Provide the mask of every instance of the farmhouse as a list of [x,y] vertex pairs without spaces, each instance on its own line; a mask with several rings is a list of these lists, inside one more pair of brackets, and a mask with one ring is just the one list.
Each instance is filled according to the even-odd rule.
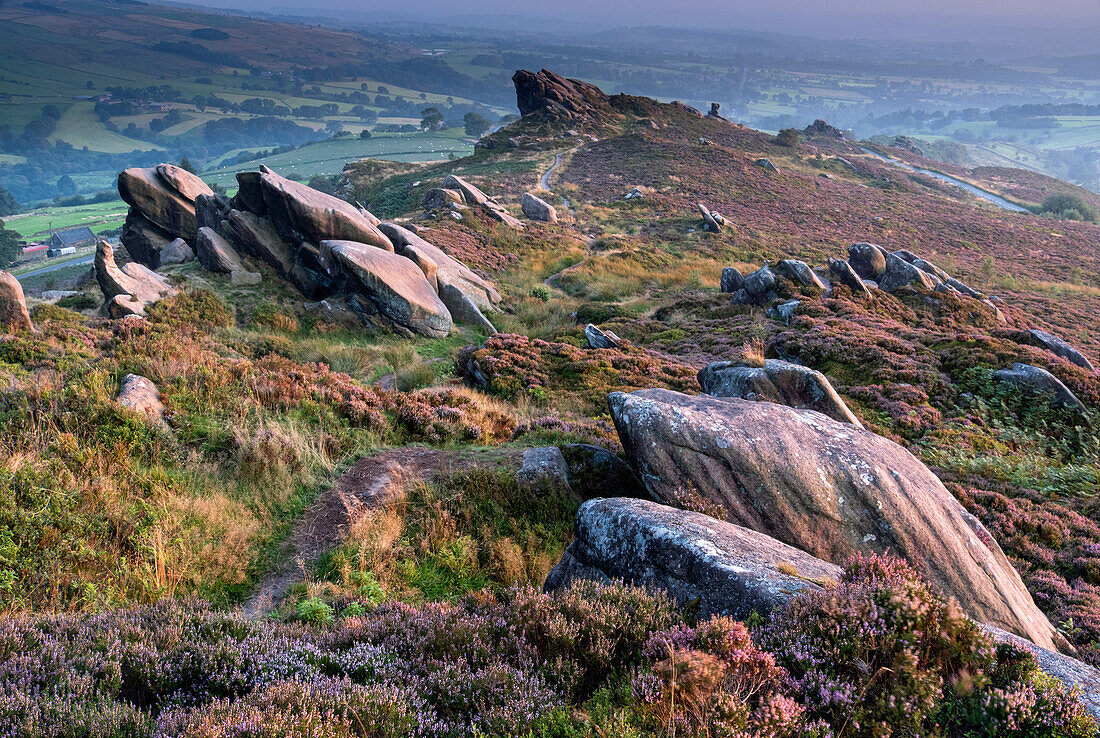
[[58,250],[66,248],[76,248],[93,244],[95,241],[95,235],[88,226],[80,227],[52,232],[49,242],[49,246],[51,250]]

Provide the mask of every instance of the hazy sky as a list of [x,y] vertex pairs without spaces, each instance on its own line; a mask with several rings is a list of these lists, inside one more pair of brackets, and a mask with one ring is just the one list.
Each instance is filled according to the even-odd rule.
[[456,4],[453,0],[190,0],[207,5],[270,11],[290,10],[328,15],[353,14],[359,19],[376,13],[380,20],[398,15],[428,17],[443,21],[451,17],[469,17],[483,14],[548,18],[621,26],[653,24],[708,27],[713,29],[744,28],[837,36],[864,36],[880,32],[893,36],[915,33],[927,37],[941,28],[949,32],[966,27],[1028,25],[1082,27],[1100,25],[1100,0],[549,0],[468,0]]

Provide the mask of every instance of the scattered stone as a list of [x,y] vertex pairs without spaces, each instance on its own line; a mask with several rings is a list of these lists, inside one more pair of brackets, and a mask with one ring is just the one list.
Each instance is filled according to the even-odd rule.
[[1090,372],[1095,372],[1095,368],[1089,359],[1084,356],[1081,352],[1062,339],[1048,332],[1036,329],[1026,331],[1025,338],[1026,342],[1036,345],[1053,353]]
[[572,491],[569,480],[569,467],[560,449],[555,446],[528,448],[523,453],[521,468],[515,474],[516,483],[520,490],[532,495],[541,496],[560,490]]
[[490,335],[497,332],[495,326],[484,314],[475,302],[466,294],[453,284],[441,284],[438,289],[439,297],[450,313],[453,321],[458,324],[478,327],[484,329]]
[[262,276],[259,272],[239,271],[234,271],[230,273],[230,283],[235,286],[252,286],[262,283]]
[[492,200],[488,200],[480,204],[481,209],[492,218],[515,230],[525,230],[525,225],[498,203]]
[[716,397],[736,397],[748,400],[772,402],[794,408],[818,411],[838,421],[863,428],[862,423],[850,410],[823,374],[807,367],[775,359],[767,359],[763,367],[750,367],[727,361],[711,363],[699,372],[698,380],[704,393]]
[[808,138],[812,138],[818,136],[840,139],[844,139],[844,133],[839,129],[829,124],[825,121],[821,119],[817,119],[803,130],[803,135]]
[[996,380],[1014,386],[1027,395],[1049,398],[1053,404],[1066,408],[1079,411],[1083,414],[1087,413],[1087,408],[1066,385],[1049,372],[1042,368],[1022,363],[1014,363],[1011,367],[995,371],[993,375]]
[[405,331],[437,338],[448,335],[452,327],[452,318],[446,307],[418,267],[408,259],[384,250],[357,242],[338,240],[324,240],[320,247],[322,261],[328,267],[329,275],[334,277],[341,272],[348,278],[348,291],[360,295],[396,327]]
[[708,208],[701,203],[697,203],[697,208],[702,216],[704,221],[704,230],[713,233],[720,233],[722,229],[721,225]]
[[777,317],[789,325],[791,319],[795,314],[801,302],[797,299],[793,299],[779,304],[775,307],[775,312]]
[[23,331],[35,332],[35,328],[29,315],[22,286],[16,277],[8,272],[0,270],[0,330],[7,334]]
[[521,199],[521,205],[524,215],[531,220],[543,222],[554,223],[558,222],[558,216],[555,208],[540,198],[530,193],[524,193]]
[[617,348],[622,340],[614,333],[610,331],[604,331],[589,322],[584,329],[585,335],[589,348],[596,349],[606,349]]
[[424,209],[430,211],[449,208],[452,205],[463,205],[465,202],[461,191],[457,190],[436,188],[429,191],[425,196],[422,204]]
[[164,425],[164,418],[165,408],[160,398],[160,394],[154,383],[145,377],[133,374],[127,374],[122,381],[116,401],[123,407],[144,416],[148,422]]
[[579,578],[599,581],[622,580],[638,586],[663,589],[682,606],[697,605],[700,619],[717,614],[743,619],[755,613],[766,614],[802,593],[820,590],[824,584],[841,580],[842,569],[758,532],[704,515],[661,505],[647,500],[623,498],[605,499],[599,498],[583,503],[576,517],[576,536],[546,580],[545,589],[550,592],[568,586]]
[[68,297],[74,297],[82,294],[81,292],[73,290],[46,290],[41,295],[41,299],[46,302],[55,302]]
[[910,285],[929,291],[934,289],[935,283],[929,274],[909,263],[892,253],[886,253],[886,272],[877,279],[880,289],[891,292]]
[[867,297],[871,296],[870,288],[859,276],[848,261],[830,258],[828,263],[830,280],[835,284],[839,283],[851,289],[857,296],[862,295]]
[[805,287],[811,287],[823,292],[826,290],[826,285],[810,267],[805,262],[797,260],[787,259],[779,262],[776,266],[775,272],[789,278]]
[[277,231],[286,238],[298,233],[311,243],[319,243],[323,240],[346,240],[365,244],[390,252],[395,249],[388,238],[353,206],[349,203],[273,173],[263,173],[259,179],[269,218]]
[[765,298],[771,290],[775,288],[776,280],[775,275],[767,265],[765,265],[751,273],[744,278],[742,289],[753,299],[759,301]]
[[741,289],[744,282],[744,278],[740,271],[733,267],[725,267],[722,271],[721,276],[720,289],[722,293],[734,293]]
[[679,506],[715,505],[729,521],[769,535],[830,562],[841,562],[858,552],[889,552],[903,557],[975,619],[1012,631],[1054,650],[1062,639],[1032,600],[1024,584],[988,531],[958,503],[933,473],[905,449],[884,438],[816,412],[734,398],[694,397],[662,389],[610,394],[609,407],[626,454],[654,498]]
[[778,168],[767,158],[762,158],[755,160],[754,164],[762,169],[775,173],[779,173]]
[[145,306],[163,298],[176,294],[176,290],[169,285],[167,279],[141,264],[133,261],[119,268],[115,262],[113,249],[107,241],[99,240],[95,260],[95,269],[96,277],[107,303],[108,312],[113,318],[127,314],[144,315]]
[[648,493],[629,465],[615,454],[603,448],[588,444],[567,444],[559,447],[569,467],[569,483],[575,495],[584,500],[600,497],[619,497],[648,498]]
[[168,244],[160,253],[160,265],[163,266],[186,263],[195,259],[195,253],[187,242],[182,239],[178,238]]
[[849,256],[848,262],[852,268],[861,278],[877,280],[886,272],[886,253],[881,247],[870,243],[862,242],[853,244],[848,248]]
[[644,197],[644,195],[639,188],[635,187],[630,190],[623,198],[625,200],[629,200],[640,199]]

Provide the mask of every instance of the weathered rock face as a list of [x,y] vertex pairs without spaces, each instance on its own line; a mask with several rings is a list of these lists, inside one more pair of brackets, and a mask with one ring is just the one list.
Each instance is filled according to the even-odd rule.
[[834,259],[830,258],[828,264],[830,280],[836,284],[841,284],[849,288],[857,295],[861,295],[867,297],[871,297],[871,291],[853,268],[848,261]]
[[907,250],[896,250],[894,254],[925,272],[937,278],[942,282],[946,282],[951,279],[950,275],[931,262]]
[[996,381],[1012,385],[1027,395],[1042,398],[1046,398],[1056,405],[1086,413],[1087,408],[1064,383],[1044,369],[1023,363],[1014,363],[1011,367],[995,371],[993,375]]
[[0,270],[0,330],[8,334],[21,331],[31,331],[35,330],[28,311],[22,286],[16,277],[5,271]]
[[182,239],[177,238],[164,247],[160,253],[160,264],[163,266],[185,263],[194,260],[195,256],[194,252],[188,243]]
[[720,289],[721,293],[735,293],[743,286],[744,278],[740,271],[733,267],[724,267],[721,274]]
[[231,201],[232,208],[249,212],[264,217],[267,213],[266,206],[260,181],[263,171],[255,172],[240,172],[236,174],[238,185],[238,191]]
[[480,209],[494,219],[515,230],[522,230],[526,228],[517,218],[510,213],[501,205],[493,200],[488,200],[480,204]]
[[862,242],[853,244],[848,248],[849,256],[848,262],[857,275],[864,279],[877,280],[886,272],[886,252],[875,244]]
[[153,224],[172,237],[192,241],[197,230],[194,199],[200,194],[213,194],[201,179],[173,165],[163,164],[156,167],[126,169],[118,176],[118,190],[123,200]]
[[347,290],[362,296],[393,324],[409,332],[434,337],[445,337],[452,329],[452,318],[446,307],[417,266],[410,260],[384,250],[353,241],[327,240],[321,243],[321,258],[331,276],[341,273],[348,278]]
[[370,245],[391,252],[395,249],[387,237],[352,205],[344,201],[273,173],[263,173],[259,179],[269,217],[279,234],[288,239],[299,233],[303,240],[316,244],[324,240],[348,240]]
[[699,372],[698,379],[701,387],[706,394],[717,397],[736,397],[748,400],[776,403],[799,409],[808,409],[820,412],[836,420],[863,428],[862,424],[836,392],[827,378],[821,373],[807,367],[769,358],[763,367],[754,367],[738,365],[731,362],[713,362]]
[[821,119],[817,119],[803,130],[803,135],[810,138],[821,136],[840,139],[844,139],[844,132]]
[[135,208],[131,208],[128,213],[120,235],[120,242],[126,250],[132,260],[146,265],[152,268],[160,268],[160,253],[173,241],[173,237],[147,219]]
[[273,267],[281,274],[289,274],[295,262],[295,253],[293,248],[284,241],[269,221],[251,212],[232,209],[219,233],[229,241],[238,245],[243,252],[267,263]]
[[165,408],[161,401],[159,391],[153,382],[145,377],[139,375],[127,374],[122,381],[117,401],[121,406],[145,416],[148,422],[163,425]]
[[206,227],[217,230],[222,220],[228,219],[229,212],[233,209],[231,199],[219,194],[211,195],[199,195],[195,201],[197,227]]
[[584,331],[589,348],[596,349],[606,349],[617,348],[621,340],[617,335],[609,331],[604,331],[592,324],[586,324]]
[[778,173],[779,171],[775,164],[769,158],[761,158],[754,161],[754,164],[762,169],[774,173]]
[[539,114],[550,120],[574,120],[597,119],[603,116],[609,108],[608,97],[598,87],[578,80],[568,79],[544,69],[537,73],[523,70],[516,71],[512,79],[516,89],[518,107],[522,116]]
[[717,506],[731,522],[756,530],[831,562],[842,562],[858,551],[899,554],[977,620],[1018,633],[1047,648],[1055,649],[1056,631],[1034,604],[1020,577],[980,522],[964,510],[933,473],[903,448],[884,438],[816,412],[733,398],[693,397],[666,390],[655,389],[609,395],[609,407],[627,455],[654,498],[680,506],[692,502]]
[[540,198],[529,193],[525,193],[521,198],[521,207],[525,216],[530,219],[536,221],[552,223],[558,222],[558,216],[555,208]]
[[419,263],[426,257],[436,264],[436,279],[440,290],[449,285],[467,297],[483,312],[495,311],[501,297],[494,287],[456,259],[451,257],[439,248],[407,229],[393,223],[382,223],[379,227],[393,243],[399,254]]
[[490,335],[497,332],[496,328],[475,303],[463,292],[452,284],[439,285],[438,292],[440,299],[448,309],[454,322],[463,325],[475,326],[483,329]]
[[129,263],[120,268],[116,265],[113,249],[109,243],[101,240],[98,244],[95,260],[95,269],[96,277],[105,298],[108,314],[112,317],[121,317],[128,314],[143,315],[145,306],[165,297],[176,294],[176,290],[169,285],[167,279],[141,264],[134,262]]
[[1092,362],[1075,348],[1062,339],[1046,331],[1031,329],[1026,332],[1025,338],[1026,342],[1043,348],[1091,372],[1096,372]]
[[583,504],[576,517],[576,537],[546,580],[545,587],[550,592],[579,579],[609,580],[618,578],[637,585],[664,589],[682,605],[697,601],[701,618],[719,613],[742,619],[755,612],[766,613],[803,592],[820,589],[820,583],[839,580],[842,569],[755,531],[711,518],[704,514],[675,509],[643,499],[594,499]]
[[722,230],[721,224],[712,212],[702,203],[697,203],[697,208],[703,218],[704,230],[713,233],[720,233]]
[[228,274],[246,271],[233,247],[220,235],[210,227],[201,227],[196,240],[196,255],[203,267],[212,272]]

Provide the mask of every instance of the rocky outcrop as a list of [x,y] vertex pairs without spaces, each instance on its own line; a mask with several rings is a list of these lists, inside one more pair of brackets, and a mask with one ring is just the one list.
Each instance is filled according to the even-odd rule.
[[350,293],[360,295],[383,316],[404,332],[442,338],[450,332],[452,325],[451,315],[421,271],[411,260],[378,248],[357,242],[337,240],[326,240],[321,243],[321,259],[331,277],[344,276],[347,281],[345,289]]
[[885,253],[886,267],[885,272],[876,280],[881,288],[889,293],[910,285],[920,289],[932,290],[936,287],[935,283],[930,275],[893,253]]
[[479,205],[492,199],[481,190],[464,179],[454,174],[450,174],[442,181],[442,189],[461,193],[464,202],[469,205]]
[[164,418],[165,408],[161,400],[159,391],[153,382],[145,377],[133,374],[127,374],[122,381],[116,401],[123,407],[144,416],[147,421],[156,424],[164,424]]
[[228,218],[219,229],[219,233],[244,253],[259,259],[274,267],[278,273],[285,276],[290,273],[295,263],[295,249],[283,240],[270,221],[249,211],[243,211],[232,209]]
[[701,203],[697,203],[697,208],[703,218],[704,226],[705,231],[713,233],[721,233],[722,227],[719,220],[706,206]]
[[116,265],[113,248],[108,242],[102,240],[98,242],[95,260],[95,274],[106,302],[107,313],[115,319],[130,314],[143,316],[146,306],[163,298],[176,294],[176,290],[169,285],[167,279],[141,264],[134,262],[127,263],[121,268]]
[[823,137],[839,139],[844,139],[844,132],[821,119],[817,119],[803,130],[803,134],[806,138]]
[[840,580],[841,569],[758,532],[699,513],[676,509],[645,500],[596,498],[582,504],[576,519],[576,537],[546,580],[545,589],[551,591],[565,587],[577,579],[622,580],[640,586],[665,590],[683,606],[697,604],[699,617],[722,614],[743,620],[754,612],[765,613],[783,605],[802,592],[818,590],[824,583]]
[[196,242],[197,257],[205,269],[212,272],[230,275],[232,283],[238,285],[255,284],[260,282],[260,274],[249,270],[245,267],[236,251],[222,236],[212,229],[207,227],[201,227],[199,231]]
[[555,208],[540,198],[530,193],[525,193],[521,198],[521,207],[525,216],[531,220],[542,222],[554,223],[558,222],[558,216]]
[[822,293],[826,291],[826,285],[816,273],[803,261],[788,259],[779,262],[776,266],[775,273],[782,275],[804,287],[809,287]]
[[1023,337],[1024,342],[1037,346],[1053,353],[1090,372],[1095,372],[1095,368],[1089,359],[1078,350],[1062,339],[1048,332],[1036,329],[1027,330]]
[[605,331],[592,324],[586,324],[584,331],[585,337],[589,347],[593,349],[608,349],[617,348],[622,340],[614,333],[610,331]]
[[6,271],[0,270],[0,331],[6,334],[10,334],[22,331],[36,331],[29,315],[22,286],[16,277]]
[[763,305],[775,297],[774,289],[776,285],[776,276],[767,264],[745,276],[740,287],[733,295],[733,304],[748,304]]
[[155,167],[126,169],[119,174],[117,185],[121,197],[131,208],[121,240],[133,260],[155,269],[160,265],[159,249],[177,237],[193,243],[197,228],[195,200],[199,195],[212,195],[210,188],[197,176],[171,164],[161,164]]
[[519,69],[512,78],[517,93],[517,105],[522,116],[539,116],[548,121],[594,121],[605,117],[609,111],[608,96],[594,85],[574,79],[568,79],[544,69],[537,73]]
[[282,237],[292,240],[303,240],[316,244],[324,240],[346,240],[366,244],[391,252],[395,249],[388,238],[352,205],[335,197],[320,192],[305,185],[269,172],[261,175],[260,184],[269,218]]
[[135,208],[130,208],[120,234],[120,242],[124,247],[132,260],[145,264],[153,268],[160,268],[160,253],[173,241],[173,237],[147,219]]
[[654,498],[679,506],[711,506],[733,523],[764,533],[832,563],[842,562],[857,552],[889,552],[903,557],[975,619],[1014,632],[1052,650],[1060,637],[1035,605],[1024,584],[988,531],[958,503],[933,473],[906,450],[884,438],[816,412],[735,398],[693,397],[666,390],[656,389],[609,395],[610,410],[626,454]]
[[795,408],[818,411],[836,420],[862,428],[862,424],[842,400],[826,377],[821,373],[807,367],[775,359],[767,359],[763,367],[744,366],[731,362],[713,362],[699,372],[698,379],[701,387],[706,394],[717,397],[737,397],[748,400],[776,403]]
[[1049,400],[1052,404],[1087,414],[1087,408],[1066,385],[1044,369],[1023,363],[1014,363],[1011,367],[995,371],[992,375],[996,381],[1015,387],[1027,396]]
[[705,117],[726,121],[728,120],[720,114],[720,103],[712,102],[710,106],[710,110]]
[[425,210],[432,211],[442,209],[447,209],[455,205],[464,205],[465,201],[462,192],[454,189],[436,188],[428,191],[423,200],[422,205]]

